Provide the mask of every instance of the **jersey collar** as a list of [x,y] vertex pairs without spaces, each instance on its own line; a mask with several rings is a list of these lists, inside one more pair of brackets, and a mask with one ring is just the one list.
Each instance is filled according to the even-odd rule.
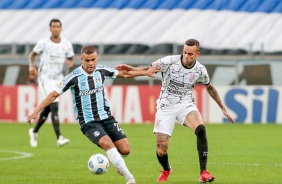
[[196,59],[192,67],[189,68],[183,65],[182,61],[183,59],[183,55],[181,55],[180,58],[181,64],[184,68],[189,69],[191,69],[196,65],[197,61]]

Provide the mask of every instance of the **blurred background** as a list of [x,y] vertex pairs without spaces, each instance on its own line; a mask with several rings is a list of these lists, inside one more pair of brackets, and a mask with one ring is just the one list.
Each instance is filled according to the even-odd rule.
[[[223,102],[237,122],[249,124],[256,123],[271,123],[282,124],[282,98],[282,33],[282,1],[277,0],[116,0],[47,0],[0,0],[0,122],[24,122],[27,116],[42,99],[35,83],[30,83],[28,71],[28,55],[39,39],[50,36],[49,23],[52,18],[57,18],[61,20],[63,29],[61,36],[66,38],[72,42],[75,52],[75,68],[81,64],[79,54],[83,45],[89,44],[97,46],[100,57],[99,63],[113,68],[118,64],[123,63],[135,66],[148,66],[151,62],[168,55],[182,54],[183,45],[187,39],[194,38],[199,40],[201,45],[201,56],[197,59],[207,67],[212,82],[218,90]],[[141,77],[132,79],[107,81],[105,91],[114,115],[118,121],[125,123],[154,123],[155,101],[158,97],[161,83],[161,76],[158,74],[156,79]],[[207,123],[226,123],[226,120],[215,103],[207,94],[204,86],[197,85],[194,92],[195,102]],[[60,118],[63,123],[76,123],[70,94],[67,92],[61,96],[60,109]],[[66,69],[66,73],[71,72]]]

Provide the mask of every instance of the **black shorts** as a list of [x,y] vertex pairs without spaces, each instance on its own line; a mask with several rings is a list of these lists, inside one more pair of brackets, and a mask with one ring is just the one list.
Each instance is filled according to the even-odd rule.
[[81,129],[84,134],[88,139],[94,143],[99,146],[98,143],[101,138],[106,135],[108,135],[111,139],[114,142],[124,138],[126,138],[126,136],[124,132],[121,128],[116,120],[112,117],[101,121],[93,121],[85,124]]

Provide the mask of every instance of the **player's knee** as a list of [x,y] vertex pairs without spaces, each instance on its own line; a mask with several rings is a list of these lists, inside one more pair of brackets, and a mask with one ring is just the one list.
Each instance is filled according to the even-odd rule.
[[52,113],[57,113],[58,111],[58,102],[55,102],[50,104],[50,109]]
[[42,119],[46,119],[50,111],[50,108],[48,106],[42,110],[40,114],[40,117],[42,117]]
[[127,157],[130,153],[131,152],[129,147],[124,147],[126,148],[118,149],[118,150],[122,157]]
[[122,157],[126,157],[129,156],[130,152],[130,150],[126,152],[120,152],[120,153]]
[[206,134],[206,130],[204,125],[202,124],[200,125],[196,128],[195,133],[197,136],[204,135]]
[[167,153],[167,149],[158,149],[157,152],[157,154],[161,157],[165,156]]
[[98,146],[105,150],[108,150],[114,147],[114,144],[112,142],[103,140],[104,139],[100,139],[97,144]]

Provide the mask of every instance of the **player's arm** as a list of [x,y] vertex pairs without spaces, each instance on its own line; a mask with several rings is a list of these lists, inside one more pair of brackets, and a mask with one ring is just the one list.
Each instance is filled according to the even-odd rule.
[[134,67],[130,65],[122,64],[120,64],[116,66],[115,69],[118,70],[123,70],[132,71],[147,70],[151,67],[147,66],[149,67],[137,67],[139,68],[135,67]]
[[235,122],[228,112],[226,110],[219,96],[217,91],[211,83],[211,81],[209,84],[205,85],[208,93],[209,93],[209,94],[216,102],[222,110],[223,113],[231,123],[235,123]]
[[35,59],[37,55],[38,54],[32,51],[31,52],[29,55],[29,74],[33,75],[37,75],[37,70],[35,66]]
[[69,57],[71,58],[66,58],[66,59],[65,63],[68,68],[69,68],[73,67],[74,63],[74,61],[73,57]]
[[35,109],[34,110],[27,118],[27,121],[30,125],[31,123],[31,121],[36,118],[39,112],[44,108],[53,102],[59,95],[59,93],[55,91],[51,92]]
[[146,76],[155,78],[155,73],[159,72],[158,67],[156,66],[152,67],[151,67],[147,70],[119,70],[119,72],[117,76],[117,78],[131,78],[139,76]]

